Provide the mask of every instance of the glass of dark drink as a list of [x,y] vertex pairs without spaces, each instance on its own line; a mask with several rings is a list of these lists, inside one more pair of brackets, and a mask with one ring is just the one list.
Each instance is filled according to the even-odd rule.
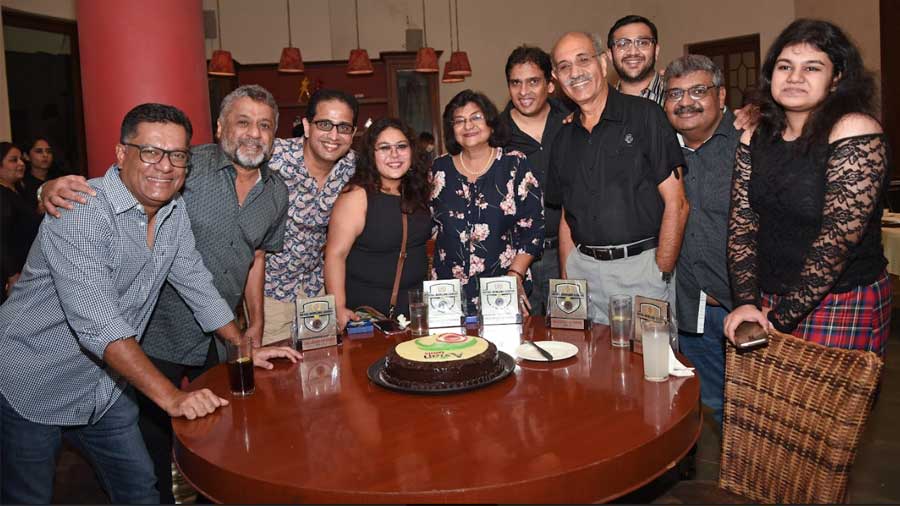
[[255,388],[252,352],[252,347],[250,338],[242,334],[238,344],[226,341],[227,351],[227,360],[231,391],[234,396],[241,397],[249,395],[253,393]]

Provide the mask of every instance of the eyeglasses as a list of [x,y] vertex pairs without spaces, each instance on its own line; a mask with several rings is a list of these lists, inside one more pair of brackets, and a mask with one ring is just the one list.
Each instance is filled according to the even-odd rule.
[[613,41],[613,47],[619,51],[625,51],[633,45],[640,50],[647,49],[657,42],[655,38],[637,38],[633,39],[625,38],[621,38]]
[[[574,65],[583,68],[588,66],[593,58],[599,55],[599,53],[591,54],[582,54],[575,55]],[[556,70],[560,77],[567,76],[572,71],[573,67],[572,62],[566,61],[561,61],[556,66]]]
[[409,151],[411,146],[408,142],[399,142],[395,144],[382,143],[374,147],[376,153],[382,156],[388,156],[391,152],[395,150],[398,154],[405,153]]
[[349,135],[353,134],[356,128],[353,124],[347,123],[335,123],[326,119],[321,120],[314,120],[313,123],[319,131],[330,132],[333,128],[337,127],[337,133],[344,135]]
[[145,163],[154,164],[161,162],[164,156],[168,156],[170,162],[174,167],[181,168],[187,168],[191,160],[191,155],[190,151],[184,150],[169,150],[147,145],[139,145],[122,141],[121,145],[133,147],[139,150],[140,159]]
[[706,96],[711,89],[718,88],[718,86],[710,84],[712,85],[695,85],[686,90],[679,88],[671,88],[664,90],[664,95],[666,100],[676,102],[680,100],[684,97],[685,91],[694,100],[700,100]]
[[452,126],[455,128],[463,127],[465,125],[469,122],[473,124],[479,123],[485,121],[484,115],[480,113],[472,114],[469,118],[458,117],[454,118],[451,122]]

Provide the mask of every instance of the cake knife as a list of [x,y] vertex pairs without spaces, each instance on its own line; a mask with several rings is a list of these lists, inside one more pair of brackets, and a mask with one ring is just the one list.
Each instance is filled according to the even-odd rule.
[[549,361],[553,361],[554,359],[553,355],[543,348],[539,346],[534,342],[530,340],[526,339],[525,343],[529,344],[535,348],[539,351],[541,355]]

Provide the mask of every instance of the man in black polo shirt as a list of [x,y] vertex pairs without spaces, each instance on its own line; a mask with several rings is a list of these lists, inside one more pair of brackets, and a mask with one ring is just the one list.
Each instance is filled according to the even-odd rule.
[[640,295],[668,300],[674,309],[675,289],[672,278],[689,209],[681,176],[684,160],[674,132],[661,108],[651,101],[619,93],[606,83],[607,63],[602,46],[587,33],[573,32],[564,35],[555,46],[553,52],[554,75],[567,95],[579,108],[573,121],[562,128],[553,146],[545,201],[551,205],[563,205],[563,215],[559,228],[561,274],[565,277],[588,280],[591,295],[590,316],[594,322],[608,324],[608,298],[613,294]]
[[[554,90],[550,57],[547,53],[539,48],[524,45],[514,49],[508,58],[505,69],[510,97],[509,103],[500,118],[509,124],[512,133],[508,148],[519,151],[526,155],[542,188],[546,186],[550,149],[568,111],[560,101],[550,97]],[[529,297],[532,314],[541,315],[545,313],[550,279],[559,278],[558,245],[558,232],[561,210],[557,207],[545,207],[545,236],[542,256],[532,263],[530,268],[533,278],[533,290]]]

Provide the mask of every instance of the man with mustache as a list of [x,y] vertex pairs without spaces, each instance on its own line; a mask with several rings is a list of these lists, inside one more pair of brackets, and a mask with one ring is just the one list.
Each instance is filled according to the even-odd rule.
[[[506,147],[523,152],[531,164],[542,188],[546,185],[551,146],[562,126],[562,121],[569,112],[561,102],[549,96],[554,92],[550,56],[540,48],[523,45],[513,50],[507,59],[506,72],[510,101],[500,118],[510,126],[511,138]],[[532,314],[541,315],[545,313],[550,279],[559,278],[558,245],[559,208],[545,206],[544,211],[546,225],[542,256],[534,261],[530,268],[533,278],[533,290],[529,297]]]
[[[220,143],[195,146],[191,149],[192,160],[182,192],[199,252],[212,275],[214,285],[232,309],[243,297],[248,323],[247,334],[258,347],[264,331],[263,299],[266,252],[282,250],[288,203],[288,191],[282,179],[267,163],[274,150],[274,137],[278,122],[277,103],[269,91],[257,85],[246,85],[238,88],[225,97],[221,103],[216,134]],[[165,284],[140,345],[154,364],[177,386],[185,376],[191,381],[224,358],[224,346],[201,328],[185,303],[170,284]],[[141,410],[140,428],[156,470],[161,503],[174,503],[171,478],[171,425],[168,415],[143,396],[138,397]],[[72,200],[84,201],[84,197],[71,191],[90,193],[80,184],[84,178],[70,176],[46,184],[41,194],[49,213],[58,215],[54,203],[70,208],[72,203],[60,201],[61,197],[78,197]],[[67,188],[57,186],[56,181],[71,186]]]
[[563,277],[586,279],[591,291],[590,316],[593,321],[604,324],[609,323],[607,303],[610,295],[623,293],[664,299],[674,306],[675,296],[672,276],[689,210],[681,175],[684,159],[674,133],[661,108],[651,101],[619,93],[607,84],[607,57],[600,42],[587,33],[569,32],[557,42],[552,53],[554,74],[567,96],[579,106],[573,121],[563,127],[553,145],[545,202],[564,207],[559,230],[560,269]]
[[706,56],[688,55],[670,62],[666,70],[667,82],[664,109],[670,122],[677,132],[687,165],[684,186],[691,207],[681,251],[677,264],[677,313],[680,337],[680,350],[691,360],[701,377],[701,401],[713,411],[714,418],[721,426],[724,382],[724,318],[733,309],[727,265],[726,247],[732,174],[740,133],[733,125],[734,115],[725,108],[726,93],[722,70]]
[[665,87],[665,78],[656,71],[655,66],[659,51],[657,27],[648,19],[638,15],[628,15],[616,21],[608,32],[607,41],[608,54],[619,77],[617,90],[625,94],[643,97],[663,105],[664,99],[662,91]]

